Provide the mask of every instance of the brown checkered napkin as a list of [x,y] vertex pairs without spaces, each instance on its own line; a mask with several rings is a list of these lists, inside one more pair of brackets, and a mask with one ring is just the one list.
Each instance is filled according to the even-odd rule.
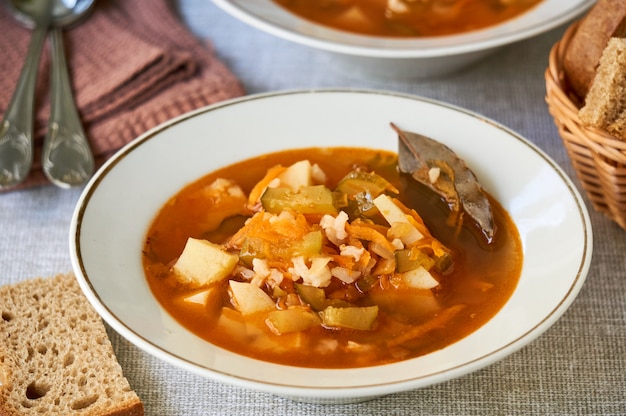
[[[191,34],[176,14],[167,0],[97,0],[94,10],[85,22],[64,32],[64,40],[76,102],[98,164],[100,164],[126,143],[147,130],[171,118],[199,107],[244,94],[240,83],[225,65],[216,58],[211,46],[203,43]],[[19,75],[32,33],[15,22],[4,6],[0,8],[0,115],[6,110]],[[41,171],[40,152],[49,114],[49,51],[47,47],[41,58],[36,94],[35,141],[35,157],[33,171],[26,182],[14,189],[19,189],[49,183]]]

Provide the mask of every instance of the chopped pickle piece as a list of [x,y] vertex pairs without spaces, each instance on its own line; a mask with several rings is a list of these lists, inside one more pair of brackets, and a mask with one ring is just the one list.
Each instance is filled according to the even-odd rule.
[[363,193],[356,194],[353,198],[349,199],[348,208],[349,213],[351,218],[355,218],[362,217],[371,218],[377,214],[378,212],[373,202],[372,196],[367,192],[361,192]]
[[271,331],[279,335],[292,332],[298,332],[307,330],[315,326],[319,325],[321,321],[318,315],[305,307],[296,307],[298,306],[283,310],[276,310],[269,313],[265,322]]
[[452,271],[453,267],[453,261],[451,253],[445,253],[436,258],[435,268],[439,273],[446,274]]
[[371,330],[376,320],[378,313],[378,306],[374,305],[375,306],[361,307],[336,307],[330,306],[323,310],[321,314],[323,323],[324,326],[345,328],[359,330]]
[[416,269],[420,266],[429,271],[435,264],[435,260],[430,257],[417,247],[411,247],[406,249],[400,250],[395,252],[396,264],[396,271],[400,273],[404,273],[410,270]]
[[303,239],[299,242],[295,242],[293,246],[290,254],[290,258],[298,256],[313,257],[321,254],[322,252],[323,236],[321,230],[316,230],[318,231],[313,231],[305,235]]
[[325,293],[323,289],[316,287],[299,283],[296,283],[295,286],[296,290],[302,301],[310,306],[313,310],[318,311],[322,311],[327,305],[327,301]]
[[303,256],[307,258],[316,256],[322,253],[323,236],[320,230],[308,232],[300,241],[292,241],[289,246],[283,246],[274,244],[270,241],[259,237],[246,237],[242,245],[239,256],[242,262],[248,267],[252,267],[252,261],[254,258],[265,259],[277,259],[288,260],[298,256]]
[[306,284],[296,283],[295,285],[296,291],[302,302],[310,306],[314,310],[319,312],[330,306],[339,307],[348,307],[352,304],[341,299],[331,299],[327,298],[324,289]]
[[373,172],[369,172],[354,170],[347,174],[339,183],[336,189],[351,198],[359,194],[366,193],[370,194],[372,199],[376,197],[388,189],[393,190],[397,193],[397,190],[385,179],[381,176]]
[[288,296],[288,292],[287,292],[279,286],[275,286],[273,289],[273,294],[272,292],[273,298],[277,299]]
[[389,182],[381,176],[374,173],[355,170],[348,174],[341,180],[337,186],[336,191],[345,196],[347,201],[347,210],[351,218],[365,217],[370,218],[379,213],[372,200],[388,189],[398,192]]
[[331,190],[322,185],[317,185],[313,186],[303,186],[296,192],[287,187],[267,188],[261,197],[261,203],[266,212],[277,214],[285,210],[292,210],[304,214],[325,214],[336,215],[338,211],[334,204],[335,198]]
[[379,281],[379,276],[375,275],[367,275],[356,281],[355,284],[356,288],[362,293],[366,293],[370,291]]
[[247,237],[244,241],[241,248],[239,256],[241,261],[248,267],[252,267],[252,260],[255,258],[265,259],[268,258],[271,252],[271,246],[270,242],[261,238],[253,237]]
[[337,210],[338,211],[339,211],[344,208],[349,206],[349,202],[346,194],[337,191],[333,191],[332,193],[333,199],[333,204]]

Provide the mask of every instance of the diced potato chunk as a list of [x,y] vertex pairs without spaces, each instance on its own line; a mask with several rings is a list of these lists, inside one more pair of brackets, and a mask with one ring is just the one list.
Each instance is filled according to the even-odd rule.
[[199,291],[186,295],[182,298],[183,302],[193,304],[206,305],[208,298],[211,293],[211,289],[207,289]]
[[401,277],[406,284],[410,287],[420,289],[431,289],[439,285],[439,282],[432,276],[430,272],[426,270],[423,266],[420,266],[401,274]]
[[232,272],[238,261],[238,255],[226,252],[221,246],[210,242],[206,240],[189,238],[183,251],[173,267],[173,269],[181,282],[197,286],[209,285],[225,278]]
[[307,160],[303,160],[293,164],[290,166],[278,176],[281,186],[285,186],[291,188],[292,191],[297,192],[302,187],[312,185],[312,168],[311,163]]
[[263,331],[260,326],[255,325],[255,321],[249,322],[244,319],[243,318],[241,313],[228,307],[223,307],[216,324],[231,337],[241,342],[250,342],[250,340],[255,339],[262,338]]
[[231,280],[229,284],[233,295],[234,305],[242,315],[248,315],[259,312],[267,311],[275,309],[275,303],[268,294],[258,287],[246,282],[240,282]]
[[209,315],[218,314],[223,305],[222,297],[223,289],[223,284],[216,284],[209,287],[204,287],[199,290],[195,290],[182,295],[176,300],[186,308],[195,308],[206,311]]
[[[396,223],[405,223],[411,225],[407,235],[411,235],[410,240],[416,241],[424,237],[422,234],[408,219],[406,215],[393,201],[387,194],[381,194],[373,200],[373,202],[387,222],[392,226]],[[405,243],[410,243],[413,241],[405,241]]]
[[338,327],[359,330],[368,330],[372,329],[378,314],[378,306],[361,307],[336,307],[328,306],[322,313],[322,320],[324,325],[330,327]]
[[320,324],[321,320],[317,314],[306,308],[302,307],[295,307],[283,310],[276,310],[269,313],[266,322],[271,331],[279,335],[281,334],[304,331]]
[[223,290],[223,285],[219,284],[215,284],[207,287],[205,286],[199,289],[195,289],[181,295],[178,300],[181,304],[194,305],[212,309],[211,310],[221,307],[222,302],[221,298]]

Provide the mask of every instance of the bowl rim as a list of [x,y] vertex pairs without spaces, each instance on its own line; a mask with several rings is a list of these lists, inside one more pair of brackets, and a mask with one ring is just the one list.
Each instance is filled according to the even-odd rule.
[[[292,90],[255,94],[232,99],[201,108],[174,118],[144,133],[126,145],[107,161],[92,178],[81,194],[72,217],[69,233],[69,240],[72,265],[81,289],[99,314],[121,335],[143,350],[171,364],[196,374],[229,384],[254,389],[304,401],[326,399],[333,401],[340,400],[365,400],[369,398],[428,386],[459,377],[485,367],[526,346],[552,326],[569,307],[584,284],[591,262],[593,242],[591,224],[586,207],[579,193],[565,172],[546,154],[534,144],[500,124],[469,110],[439,101],[414,95],[395,92],[360,89],[316,89],[312,90]],[[517,336],[514,340],[474,359],[440,371],[413,378],[377,384],[350,386],[346,388],[298,386],[256,380],[201,366],[186,358],[175,355],[143,337],[123,322],[103,303],[89,279],[80,254],[80,230],[84,212],[99,184],[114,167],[128,155],[160,132],[203,113],[245,102],[295,94],[323,94],[327,93],[352,94],[370,94],[396,97],[419,101],[468,115],[501,130],[527,146],[549,165],[564,183],[576,202],[584,233],[585,245],[576,276],[563,297],[550,313],[526,332]]]
[[[380,38],[350,33],[325,27],[308,21],[297,16],[292,16],[296,29],[280,26],[266,16],[258,15],[236,3],[244,0],[211,0],[222,10],[241,21],[255,28],[283,39],[327,51],[348,55],[376,58],[395,58],[399,59],[416,58],[431,58],[467,54],[493,49],[541,34],[575,18],[591,7],[597,0],[583,0],[557,17],[548,20],[542,19],[530,25],[517,28],[512,26],[516,19],[497,25],[465,34],[435,37],[424,39],[412,39]],[[377,39],[381,46],[366,46],[370,39]],[[251,3],[256,5],[259,1],[252,0]],[[533,13],[532,9],[526,13]],[[279,10],[279,6],[274,7]]]

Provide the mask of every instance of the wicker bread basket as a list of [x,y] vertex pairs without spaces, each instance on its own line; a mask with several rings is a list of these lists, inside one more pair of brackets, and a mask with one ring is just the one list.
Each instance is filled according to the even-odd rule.
[[546,101],[550,113],[553,117],[573,167],[595,210],[604,214],[614,221],[622,228],[626,230],[626,141],[615,138],[598,129],[588,128],[581,124],[578,115],[579,106],[568,90],[562,67],[563,57],[569,41],[579,25],[575,23],[567,29],[560,41],[553,46],[549,56],[549,65],[545,73],[546,85]]

